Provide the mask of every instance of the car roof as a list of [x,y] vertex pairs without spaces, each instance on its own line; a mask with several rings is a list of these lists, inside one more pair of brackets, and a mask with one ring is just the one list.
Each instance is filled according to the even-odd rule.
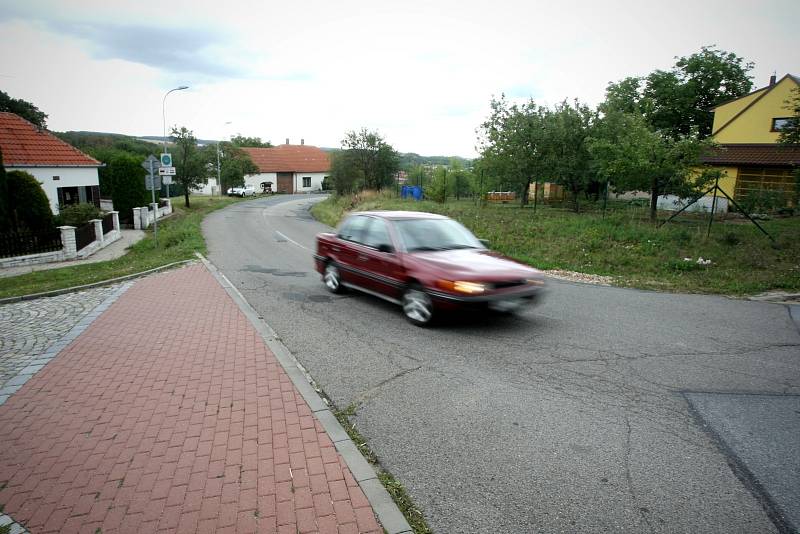
[[363,215],[379,217],[392,220],[415,219],[448,219],[447,217],[437,214],[425,212],[411,211],[392,211],[374,210],[372,211],[354,212],[350,215]]

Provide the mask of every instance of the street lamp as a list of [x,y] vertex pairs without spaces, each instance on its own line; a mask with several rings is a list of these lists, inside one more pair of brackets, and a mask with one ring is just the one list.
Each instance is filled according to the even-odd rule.
[[[217,184],[221,197],[223,196],[223,192],[221,180],[220,152],[219,145],[220,141],[218,139],[216,144],[217,168]],[[224,123],[226,126],[232,124],[231,120]]]
[[[168,153],[167,150],[166,123],[165,108],[165,104],[167,96],[171,93],[176,91],[184,90],[190,88],[187,86],[179,86],[168,91],[164,96],[162,102],[162,108],[163,130],[163,135],[164,153]],[[169,184],[167,184],[167,195],[169,198]]]

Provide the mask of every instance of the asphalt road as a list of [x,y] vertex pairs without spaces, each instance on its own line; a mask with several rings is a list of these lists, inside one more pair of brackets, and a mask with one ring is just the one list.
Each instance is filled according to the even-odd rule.
[[241,203],[210,215],[203,223],[211,260],[226,274],[339,407],[357,403],[356,424],[382,462],[404,485],[422,509],[435,533],[617,532],[776,532],[763,501],[729,466],[730,455],[689,408],[684,392],[786,395],[800,395],[800,335],[785,306],[707,296],[667,294],[552,281],[546,302],[517,316],[458,317],[434,329],[419,329],[405,322],[398,307],[356,292],[337,297],[326,292],[313,266],[314,235],[328,228],[312,219],[307,211],[314,196],[282,196]]

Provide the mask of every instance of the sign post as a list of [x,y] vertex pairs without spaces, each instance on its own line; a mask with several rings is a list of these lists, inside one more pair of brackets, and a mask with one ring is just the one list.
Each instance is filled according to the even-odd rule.
[[156,249],[158,247],[157,234],[158,205],[156,202],[155,191],[157,186],[160,191],[161,183],[158,170],[160,166],[160,162],[156,157],[151,154],[141,165],[149,172],[145,179],[147,189],[151,190],[151,194],[154,211],[154,237]]
[[[172,159],[171,154],[166,152],[166,141],[165,144],[165,152],[160,154],[160,168],[171,168],[173,172],[165,174],[161,173],[161,169],[159,169],[159,174],[163,176],[170,176],[175,175],[175,169],[172,165]],[[167,187],[167,197],[170,198],[169,187],[173,180],[169,179],[166,179],[162,181]]]

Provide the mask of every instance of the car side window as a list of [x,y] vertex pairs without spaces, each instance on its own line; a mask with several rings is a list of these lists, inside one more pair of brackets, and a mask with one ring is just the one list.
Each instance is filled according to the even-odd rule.
[[351,241],[359,243],[363,242],[363,236],[365,228],[371,219],[363,216],[352,216],[342,225],[337,236],[344,240]]
[[365,231],[363,239],[363,244],[377,249],[381,245],[387,245],[392,246],[392,242],[385,221],[377,218],[371,218],[371,220]]

